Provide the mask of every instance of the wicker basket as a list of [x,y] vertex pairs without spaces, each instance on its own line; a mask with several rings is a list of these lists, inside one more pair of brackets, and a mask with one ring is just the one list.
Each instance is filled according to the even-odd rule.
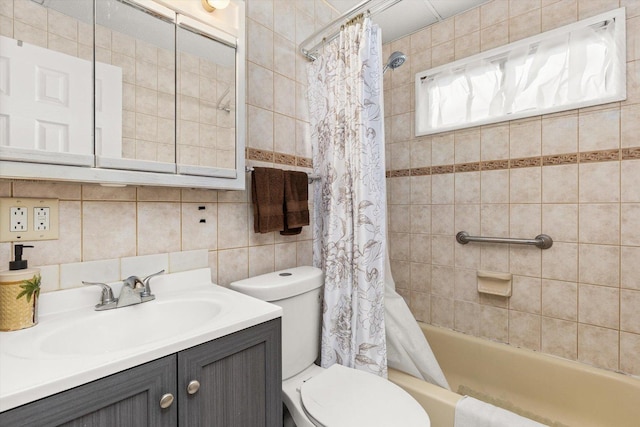
[[18,294],[22,291],[21,285],[25,282],[21,279],[20,281],[0,282],[0,331],[12,331],[31,327],[37,324],[37,301],[39,299],[35,296],[28,302],[25,296],[17,299]]

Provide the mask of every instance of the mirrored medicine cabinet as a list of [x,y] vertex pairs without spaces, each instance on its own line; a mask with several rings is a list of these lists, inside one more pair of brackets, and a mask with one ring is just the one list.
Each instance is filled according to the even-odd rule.
[[121,185],[153,185],[202,188],[244,189],[244,138],[245,132],[244,89],[245,56],[244,3],[232,1],[229,8],[208,13],[198,3],[166,0],[12,0],[4,7],[0,43],[0,178],[11,178],[84,182]]

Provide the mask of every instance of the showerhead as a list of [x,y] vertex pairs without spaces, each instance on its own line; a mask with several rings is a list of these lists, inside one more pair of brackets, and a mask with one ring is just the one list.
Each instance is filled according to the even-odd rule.
[[391,54],[389,58],[383,69],[383,75],[387,70],[388,68],[395,69],[401,66],[405,62],[407,58],[405,54],[399,51],[396,51]]

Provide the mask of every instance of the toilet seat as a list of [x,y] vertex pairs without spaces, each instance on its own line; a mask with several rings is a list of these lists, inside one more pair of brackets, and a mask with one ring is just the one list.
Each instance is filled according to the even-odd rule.
[[355,426],[370,427],[387,427],[391,426],[416,427],[430,427],[429,417],[422,407],[406,392],[398,386],[385,379],[369,373],[352,369],[336,364],[307,380],[300,388],[300,393],[303,409],[311,421],[319,427],[351,427]]

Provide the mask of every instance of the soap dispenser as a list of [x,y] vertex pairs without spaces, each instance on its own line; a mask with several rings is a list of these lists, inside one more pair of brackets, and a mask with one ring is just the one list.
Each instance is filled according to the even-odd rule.
[[28,261],[23,258],[23,248],[34,248],[30,245],[14,244],[14,261],[9,262],[9,270],[0,271],[0,331],[11,331],[31,327],[37,324],[37,302],[40,290],[40,270],[36,268],[28,268]]

